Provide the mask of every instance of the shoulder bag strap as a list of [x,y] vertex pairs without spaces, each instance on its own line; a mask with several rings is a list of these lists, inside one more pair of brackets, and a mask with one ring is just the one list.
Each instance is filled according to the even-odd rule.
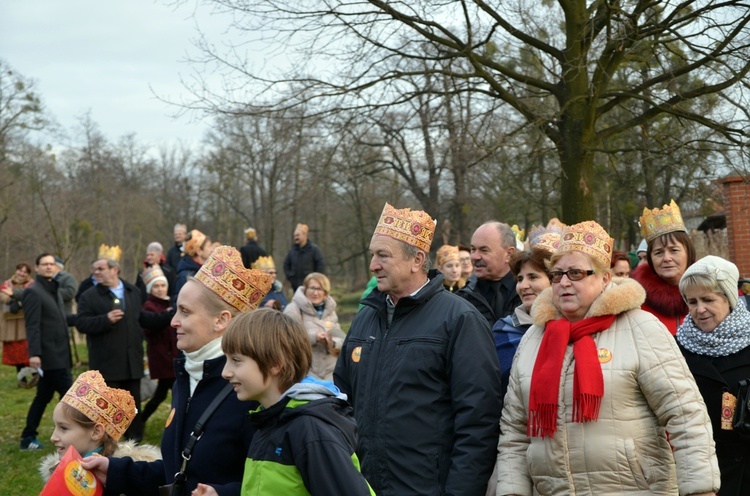
[[213,400],[198,420],[190,436],[182,453],[183,461],[179,472],[175,476],[175,480],[184,479],[184,476],[187,464],[191,457],[193,448],[204,432],[204,428],[205,424],[209,418],[233,389],[232,384],[228,383],[225,386]]

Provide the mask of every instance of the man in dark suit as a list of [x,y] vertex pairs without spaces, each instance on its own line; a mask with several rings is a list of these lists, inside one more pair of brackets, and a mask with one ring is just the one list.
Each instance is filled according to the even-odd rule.
[[47,406],[56,392],[62,397],[72,385],[72,362],[67,320],[62,298],[58,293],[59,283],[53,278],[57,271],[54,256],[48,253],[43,253],[37,257],[35,266],[36,276],[35,283],[23,292],[22,301],[26,325],[30,361],[30,366],[39,370],[40,376],[35,396],[28,411],[26,425],[22,433],[20,446],[22,451],[43,449],[43,445],[37,439],[37,430]]
[[[142,304],[140,292],[135,286],[121,279],[119,263],[112,258],[102,258],[101,256],[93,265],[98,284],[81,295],[78,307],[77,328],[81,333],[86,334],[89,354],[89,369],[100,371],[108,386],[128,390],[135,400],[136,408],[141,412],[141,393],[140,386],[144,373],[143,333],[138,321]],[[143,434],[142,415],[139,413],[125,433],[125,438],[141,441]]]

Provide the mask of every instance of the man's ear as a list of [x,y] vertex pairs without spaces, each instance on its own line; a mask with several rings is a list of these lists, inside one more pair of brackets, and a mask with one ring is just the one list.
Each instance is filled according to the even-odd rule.
[[419,250],[414,258],[414,263],[412,267],[412,272],[416,273],[422,271],[424,265],[426,261],[426,255],[423,251]]

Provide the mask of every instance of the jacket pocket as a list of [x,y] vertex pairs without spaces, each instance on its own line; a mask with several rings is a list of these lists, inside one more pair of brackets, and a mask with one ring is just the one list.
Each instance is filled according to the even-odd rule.
[[444,360],[446,340],[436,337],[423,336],[419,337],[398,339],[396,343],[395,351],[399,360],[406,359],[413,362],[432,359],[438,357],[442,360]]
[[644,469],[637,449],[634,440],[631,438],[625,438],[624,441],[625,453],[629,468],[637,487],[642,490],[648,490],[650,487],[648,480],[649,474]]

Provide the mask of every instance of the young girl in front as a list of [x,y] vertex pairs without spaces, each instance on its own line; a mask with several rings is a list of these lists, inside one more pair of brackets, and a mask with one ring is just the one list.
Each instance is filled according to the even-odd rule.
[[158,448],[148,445],[136,446],[133,441],[117,442],[127,429],[137,413],[134,400],[128,391],[114,388],[109,388],[99,372],[94,370],[82,373],[56,406],[53,413],[54,430],[50,439],[55,447],[56,452],[43,458],[39,467],[39,471],[44,481],[48,481],[52,473],[67,449],[71,445],[84,457],[96,454],[119,457],[129,456],[136,460],[152,461],[161,458]]

